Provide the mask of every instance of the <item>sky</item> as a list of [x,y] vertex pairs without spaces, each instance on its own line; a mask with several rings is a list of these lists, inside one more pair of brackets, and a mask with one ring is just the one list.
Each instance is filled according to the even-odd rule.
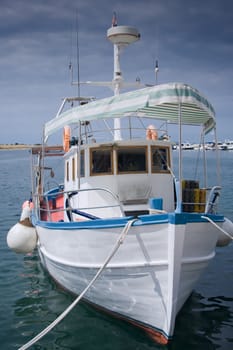
[[[135,26],[141,34],[141,39],[126,49],[121,58],[121,67],[125,81],[134,81],[138,76],[143,83],[155,84],[155,60],[159,61],[158,83],[177,82],[184,82],[198,89],[212,104],[216,112],[218,135],[219,140],[233,139],[233,1],[227,0],[145,0],[0,0],[0,107],[0,143],[41,143],[43,124],[55,116],[64,97],[77,95],[77,87],[71,86],[69,63],[73,63],[75,79],[77,75],[77,33],[78,31],[80,80],[107,81],[113,78],[113,47],[106,37],[107,28],[111,27],[113,12],[116,12],[118,25],[126,25]],[[81,95],[100,97],[110,96],[112,91],[100,88],[81,87]],[[189,141],[194,142],[192,133],[189,134]]]

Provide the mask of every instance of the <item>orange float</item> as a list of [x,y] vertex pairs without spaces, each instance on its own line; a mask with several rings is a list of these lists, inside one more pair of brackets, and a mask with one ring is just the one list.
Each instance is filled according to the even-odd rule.
[[69,126],[64,126],[63,133],[63,148],[65,152],[69,152],[68,151],[70,147],[70,144],[71,130]]
[[149,140],[157,140],[158,138],[158,134],[156,129],[153,125],[149,125],[146,130],[146,139]]

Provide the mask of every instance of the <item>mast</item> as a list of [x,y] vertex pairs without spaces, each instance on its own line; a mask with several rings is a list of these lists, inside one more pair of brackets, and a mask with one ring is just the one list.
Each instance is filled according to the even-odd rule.
[[[114,47],[114,68],[113,77],[112,81],[108,81],[98,82],[91,81],[81,82],[82,81],[75,82],[73,81],[72,66],[71,62],[69,66],[72,76],[72,85],[79,85],[83,84],[95,86],[109,87],[109,88],[113,89],[115,96],[119,95],[122,88],[138,88],[142,86],[139,78],[138,77],[134,83],[125,82],[122,76],[122,72],[120,66],[120,56],[124,48],[140,39],[140,34],[136,28],[129,26],[118,26],[117,24],[116,13],[114,12],[112,20],[112,26],[107,31],[107,38],[110,40]],[[120,118],[114,118],[114,140],[121,140],[121,129]]]
[[[114,66],[113,79],[112,83],[114,88],[114,95],[116,96],[120,94],[121,87],[123,86],[123,79],[122,72],[120,66],[120,55],[123,49],[128,46],[128,45],[137,41],[140,39],[140,35],[137,29],[133,27],[127,26],[117,26],[116,14],[114,12],[112,22],[112,27],[108,29],[107,33],[107,37],[112,43],[114,47]],[[121,127],[120,118],[114,118],[114,140],[121,140]]]

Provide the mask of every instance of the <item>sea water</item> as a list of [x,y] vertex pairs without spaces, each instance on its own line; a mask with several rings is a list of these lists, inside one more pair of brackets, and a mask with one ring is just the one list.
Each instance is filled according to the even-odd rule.
[[[216,257],[210,264],[207,270],[177,317],[173,341],[167,347],[156,344],[142,331],[123,321],[118,320],[96,310],[82,302],[60,323],[48,334],[31,348],[34,349],[57,349],[102,350],[106,349],[129,350],[167,349],[176,350],[211,350],[215,349],[228,350],[233,350],[233,242],[229,246],[216,249]],[[16,349],[26,343],[52,322],[61,313],[65,310],[75,298],[57,286],[51,278],[42,268],[36,251],[25,256],[15,254],[8,249],[6,242],[7,231],[19,220],[22,203],[30,197],[31,184],[30,175],[30,157],[28,151],[0,151],[0,350]],[[221,151],[220,155],[222,167],[222,180],[221,209],[224,215],[233,221],[233,151]],[[195,166],[196,151],[186,151],[185,156],[188,166],[187,178],[190,178]],[[211,166],[210,178],[216,170],[213,159],[215,155],[215,151],[209,151],[207,155]],[[177,169],[177,151],[173,151]]]

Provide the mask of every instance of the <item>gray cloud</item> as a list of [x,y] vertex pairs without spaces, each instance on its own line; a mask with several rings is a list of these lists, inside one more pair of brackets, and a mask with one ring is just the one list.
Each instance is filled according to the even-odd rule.
[[[112,78],[113,63],[112,58],[112,47],[106,38],[106,29],[111,26],[112,12],[117,11],[118,23],[137,26],[141,33],[141,41],[133,45],[124,52],[121,63],[125,79],[134,80],[139,75],[144,82],[154,83],[154,61],[159,58],[159,82],[178,81],[189,83],[204,93],[210,100],[221,119],[220,138],[231,138],[229,131],[233,106],[232,91],[232,78],[233,74],[232,61],[233,53],[232,38],[233,34],[232,5],[231,1],[206,0],[202,3],[193,0],[145,0],[121,0],[111,1],[81,0],[77,1],[59,0],[30,1],[26,0],[1,0],[0,9],[0,43],[1,47],[0,64],[1,77],[0,82],[1,94],[0,143],[29,142],[40,142],[43,123],[55,115],[62,97],[75,94],[75,90],[70,86],[68,66],[71,59],[76,69],[76,20],[78,4],[78,15],[80,62],[80,75],[82,80],[108,80]],[[105,90],[93,90],[89,92],[84,87],[82,93],[103,97]],[[107,91],[109,96],[112,91]]]

